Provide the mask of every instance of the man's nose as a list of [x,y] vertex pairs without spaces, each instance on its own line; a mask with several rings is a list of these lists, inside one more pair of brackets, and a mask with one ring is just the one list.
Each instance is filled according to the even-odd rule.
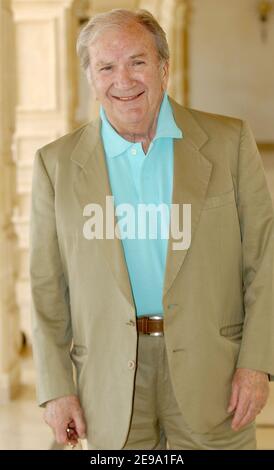
[[116,88],[121,89],[127,89],[131,87],[135,84],[135,81],[132,76],[129,69],[126,67],[122,67],[116,70],[115,83]]

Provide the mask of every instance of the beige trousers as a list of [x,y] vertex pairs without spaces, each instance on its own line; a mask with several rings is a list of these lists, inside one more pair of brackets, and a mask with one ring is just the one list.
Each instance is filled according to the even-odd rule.
[[212,431],[211,433],[201,434],[194,433],[185,422],[182,414],[179,409],[174,395],[170,378],[166,351],[164,337],[155,337],[139,334],[138,355],[133,410],[128,438],[123,449],[144,449],[205,450],[223,449],[236,450],[256,449],[256,436],[255,423],[251,423],[241,430],[236,432],[231,429],[231,417]]

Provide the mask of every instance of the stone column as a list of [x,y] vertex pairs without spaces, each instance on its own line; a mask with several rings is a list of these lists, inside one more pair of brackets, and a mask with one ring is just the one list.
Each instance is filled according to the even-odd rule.
[[13,23],[9,0],[1,0],[0,5],[0,130],[0,255],[0,404],[5,404],[15,395],[18,389],[20,378],[20,371],[19,352],[21,341],[18,310],[15,299],[15,257],[16,241],[12,221],[12,212],[15,200],[15,167],[12,157],[11,150],[12,134],[14,130],[14,93],[15,89],[14,58],[14,48]]
[[17,76],[16,88],[17,92],[16,121],[14,144],[14,158],[17,170],[17,188],[18,200],[13,216],[14,222],[19,244],[18,263],[18,276],[16,286],[22,328],[29,339],[31,330],[30,323],[29,255],[29,215],[32,169],[32,165],[35,152],[38,148],[68,132],[75,126],[74,118],[76,102],[77,80],[75,41],[77,22],[77,17],[75,10],[77,2],[73,0],[12,0],[12,4],[15,26],[15,36]]

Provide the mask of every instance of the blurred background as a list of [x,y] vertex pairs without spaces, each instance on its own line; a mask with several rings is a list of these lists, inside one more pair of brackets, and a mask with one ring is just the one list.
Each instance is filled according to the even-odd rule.
[[[247,119],[251,125],[261,153],[270,190],[274,199],[274,1],[252,0],[43,0],[0,0],[0,449],[53,449],[59,447],[54,442],[52,433],[42,421],[42,410],[37,407],[35,400],[35,372],[32,361],[31,346],[29,272],[29,216],[32,164],[36,149],[92,119],[98,111],[78,62],[75,51],[76,38],[80,29],[93,14],[118,7],[133,8],[142,7],[152,12],[166,31],[171,51],[171,67],[169,94],[182,104],[200,110]],[[274,384],[271,384],[271,395],[267,406],[259,416],[257,434],[259,449],[274,449]]]

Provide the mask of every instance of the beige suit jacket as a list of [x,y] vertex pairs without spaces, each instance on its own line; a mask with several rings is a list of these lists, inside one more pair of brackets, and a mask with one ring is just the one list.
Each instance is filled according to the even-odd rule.
[[[190,203],[192,208],[192,241],[188,250],[172,251],[172,237],[169,241],[163,296],[165,338],[172,383],[179,406],[188,425],[195,432],[206,433],[226,419],[232,379],[236,367],[244,367],[274,373],[274,323],[273,284],[274,224],[273,209],[257,147],[247,123],[243,121],[184,108],[171,101],[176,122],[183,132],[183,139],[174,140],[174,164],[173,203]],[[133,397],[137,342],[135,309],[121,239],[86,240],[83,235],[83,206],[92,202],[105,206],[105,197],[111,193],[100,134],[100,121],[96,120],[38,150],[34,161],[31,227],[31,275],[34,353],[38,374],[38,395],[40,404],[60,396],[78,393],[84,410],[88,426],[88,440],[93,446],[103,449],[119,449],[124,445],[129,428]],[[77,385],[73,381],[72,361],[76,367]]]

